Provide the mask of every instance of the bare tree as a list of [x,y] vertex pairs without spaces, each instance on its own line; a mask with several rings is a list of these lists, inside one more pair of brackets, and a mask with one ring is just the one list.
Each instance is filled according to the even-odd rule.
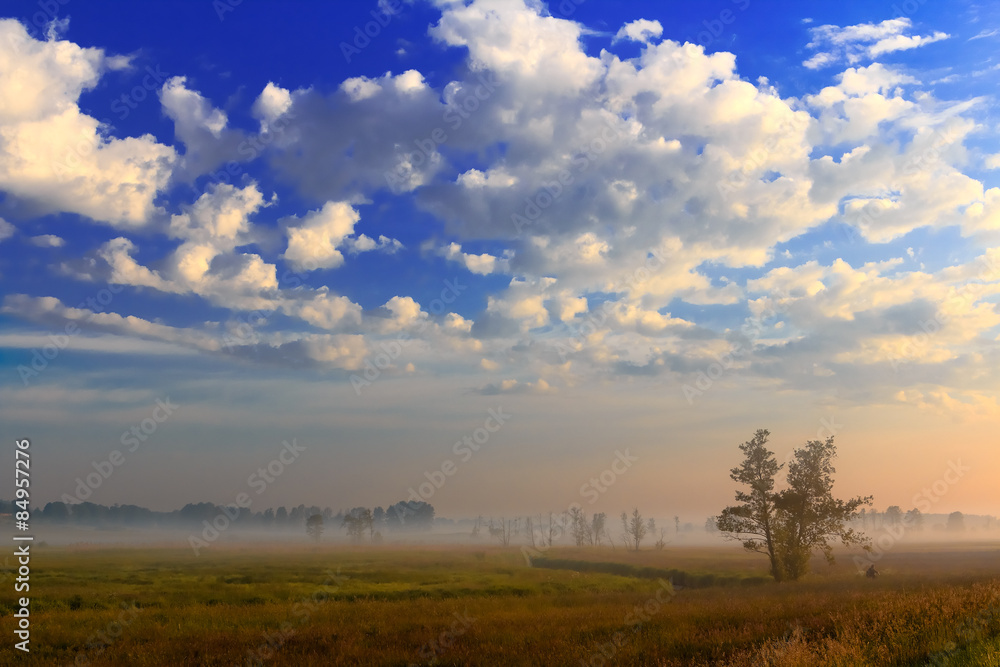
[[641,543],[647,533],[647,525],[637,508],[634,508],[631,518],[624,511],[621,515],[622,526],[625,532],[624,537],[627,548],[631,548],[638,552]]
[[502,517],[496,526],[491,518],[488,525],[488,529],[491,536],[497,539],[501,546],[506,547],[510,545],[511,538],[517,534],[520,522],[518,517],[508,521]]
[[606,525],[607,515],[604,513],[594,513],[591,524],[591,532],[593,536],[593,543],[597,546],[601,546],[601,542],[602,536],[606,535],[607,530]]
[[581,508],[575,507],[570,509],[571,533],[573,537],[575,544],[579,547],[593,544],[593,537],[591,525],[587,520]]
[[532,548],[536,548],[535,535],[535,527],[532,519],[530,515],[525,517],[525,531],[528,536],[530,544]]
[[659,539],[654,543],[654,547],[658,550],[664,549],[666,544],[665,535],[665,529],[661,527],[659,531]]

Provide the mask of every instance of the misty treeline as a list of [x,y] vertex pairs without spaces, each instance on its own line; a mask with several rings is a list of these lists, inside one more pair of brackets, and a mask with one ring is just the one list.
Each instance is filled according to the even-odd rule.
[[692,523],[681,524],[679,517],[675,516],[669,528],[657,526],[655,519],[644,517],[637,507],[630,513],[622,512],[617,522],[610,519],[606,513],[595,513],[588,516],[581,507],[573,506],[564,511],[555,513],[516,516],[512,518],[503,517],[499,519],[478,517],[474,522],[471,535],[472,539],[488,537],[494,540],[501,546],[520,544],[534,548],[552,546],[569,542],[579,547],[594,546],[615,546],[619,543],[627,550],[639,551],[647,537],[654,539],[652,547],[662,550],[669,541],[667,537],[695,530]]
[[[340,526],[346,517],[362,509],[333,511],[330,507],[323,508],[301,504],[293,508],[277,507],[256,512],[235,506],[224,507],[208,502],[190,503],[178,510],[162,512],[134,505],[116,505],[108,506],[87,502],[69,504],[58,501],[48,503],[41,509],[33,509],[32,520],[50,524],[101,527],[129,526],[133,527],[144,526],[163,528],[198,525],[205,521],[211,522],[221,513],[235,517],[232,523],[249,528],[287,528],[301,529],[310,517],[320,516],[327,525]],[[434,520],[434,508],[426,502],[400,501],[386,510],[375,508],[373,515],[384,518],[377,522],[378,529],[417,531],[430,529]],[[0,500],[0,514],[13,514],[16,509],[13,501]]]
[[[995,516],[967,515],[960,511],[954,511],[946,515],[925,514],[915,507],[905,511],[898,505],[892,505],[882,512],[862,508],[854,522],[863,528],[872,530],[902,528],[908,531],[919,532],[924,530],[929,526],[932,530],[953,533],[961,533],[966,531],[989,530],[1000,527]],[[943,522],[928,523],[931,517],[944,518]]]
[[[378,544],[382,539],[382,531],[387,530],[412,530],[429,531],[434,526],[435,510],[431,504],[421,501],[401,501],[384,509],[380,506],[373,509],[361,507],[354,508],[340,517],[336,524],[344,528],[351,539],[356,542],[367,541]],[[318,540],[315,527],[309,534]],[[317,532],[322,533],[321,526]]]

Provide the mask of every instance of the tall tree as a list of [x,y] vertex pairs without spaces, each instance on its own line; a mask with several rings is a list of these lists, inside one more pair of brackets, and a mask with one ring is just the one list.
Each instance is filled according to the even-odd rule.
[[591,526],[591,530],[593,537],[593,541],[596,546],[601,546],[601,541],[602,535],[606,534],[606,525],[607,515],[604,513],[595,513],[592,518]]
[[848,523],[857,517],[861,506],[871,504],[872,496],[852,498],[846,501],[835,498],[832,493],[834,467],[832,463],[837,454],[832,435],[824,441],[808,441],[803,448],[795,450],[793,460],[789,463],[787,479],[789,487],[778,494],[776,500],[780,524],[779,539],[782,564],[789,579],[796,580],[807,572],[812,551],[820,550],[830,564],[834,562],[832,540],[838,540],[845,546],[860,546],[866,549],[870,548],[870,540],[862,533],[848,527]]
[[744,459],[740,466],[731,469],[730,478],[746,486],[748,490],[736,489],[735,498],[739,505],[726,507],[717,518],[717,527],[729,539],[740,540],[745,550],[768,555],[770,565],[770,573],[776,581],[783,581],[784,573],[776,546],[775,534],[777,527],[774,486],[775,476],[784,464],[778,464],[773,452],[766,448],[769,432],[765,429],[758,429],[753,438],[739,446],[744,455]]
[[373,521],[372,509],[359,507],[353,509],[344,516],[342,525],[346,530],[349,537],[356,542],[361,542],[366,532],[371,532]]
[[317,513],[310,516],[305,522],[307,535],[308,534],[314,541],[319,542],[323,532],[323,518],[321,514]]
[[859,516],[861,505],[871,505],[872,496],[852,498],[846,501],[834,498],[832,494],[834,468],[832,462],[837,453],[832,436],[825,441],[809,441],[803,448],[795,450],[793,460],[789,463],[787,475],[788,488],[779,492],[774,491],[775,476],[782,469],[766,446],[769,431],[761,429],[756,432],[754,438],[740,446],[745,456],[743,463],[731,471],[731,478],[749,487],[749,491],[737,490],[735,499],[742,504],[725,508],[717,520],[717,526],[730,539],[740,540],[746,550],[765,554],[769,557],[771,574],[778,582],[787,579],[796,580],[808,571],[809,558],[815,550],[820,549],[830,563],[834,560],[831,541],[838,538],[845,546],[856,545],[870,550],[870,540],[861,533],[848,527],[848,523]]
[[924,522],[924,517],[920,510],[916,508],[906,511],[905,520],[913,530],[922,530]]
[[571,533],[577,547],[593,544],[593,536],[591,532],[591,524],[587,519],[582,509],[578,507],[570,508]]
[[886,520],[891,526],[895,526],[902,522],[903,514],[900,506],[896,505],[888,507],[885,513]]

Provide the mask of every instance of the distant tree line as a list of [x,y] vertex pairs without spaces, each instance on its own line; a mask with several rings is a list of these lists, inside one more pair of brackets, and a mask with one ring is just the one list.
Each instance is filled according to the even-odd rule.
[[[178,510],[162,512],[130,504],[109,506],[88,502],[69,504],[56,500],[32,511],[32,520],[55,525],[72,525],[98,527],[132,527],[145,526],[165,528],[199,525],[204,521],[212,521],[223,511],[223,507],[210,502],[190,503]],[[311,516],[320,516],[326,524],[339,525],[350,515],[359,509],[335,512],[329,507],[323,508],[301,504],[293,508],[280,507],[254,512],[246,508],[228,507],[226,513],[237,516],[232,523],[249,528],[301,528]],[[403,502],[392,505],[387,512],[380,507],[374,510],[373,526],[379,530],[429,530],[434,520],[434,508],[428,503]],[[0,514],[13,514],[17,509],[13,501],[0,500]]]
[[356,507],[345,513],[340,519],[339,523],[353,541],[377,543],[381,541],[383,531],[428,531],[432,528],[436,512],[431,504],[421,501],[401,501],[385,509],[380,506],[375,508]]
[[639,550],[647,536],[655,539],[652,547],[662,550],[669,541],[666,536],[695,530],[693,524],[687,523],[682,525],[678,516],[673,516],[673,528],[658,527],[654,518],[644,518],[636,507],[630,514],[623,512],[621,516],[621,531],[616,537],[612,533],[614,527],[609,524],[607,514],[600,512],[588,517],[580,507],[574,506],[562,512],[534,516],[530,515],[485,519],[481,516],[474,521],[471,536],[474,540],[482,537],[484,527],[489,536],[501,546],[509,546],[521,536],[521,542],[532,549],[545,548],[570,539],[577,547],[598,546],[615,546],[616,541],[620,541],[627,550]]

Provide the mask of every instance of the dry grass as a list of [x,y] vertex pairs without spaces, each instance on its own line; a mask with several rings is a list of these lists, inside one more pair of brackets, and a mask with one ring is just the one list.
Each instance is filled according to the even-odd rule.
[[[874,582],[859,576],[848,558],[797,583],[680,590],[671,598],[651,580],[589,572],[527,568],[518,550],[487,547],[359,548],[254,546],[216,548],[198,557],[182,548],[41,549],[32,560],[32,655],[15,657],[17,664],[184,665],[261,664],[248,657],[255,654],[266,665],[399,665],[436,663],[441,665],[560,664],[701,665],[911,665],[918,664],[997,665],[1000,631],[1000,553],[995,546],[960,550],[933,548],[894,553],[880,565],[885,575]],[[627,553],[619,549],[552,549],[548,556],[719,574],[761,575],[765,564],[733,547]],[[10,597],[4,600],[3,632],[11,638]],[[13,662],[10,649],[0,659]]]

